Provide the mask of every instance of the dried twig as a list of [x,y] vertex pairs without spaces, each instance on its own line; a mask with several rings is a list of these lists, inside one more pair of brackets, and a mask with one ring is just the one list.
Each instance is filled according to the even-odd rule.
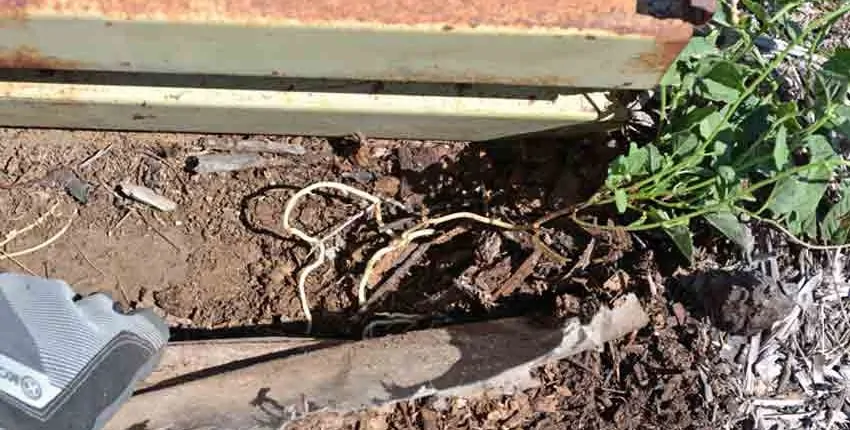
[[39,276],[17,259],[15,257],[8,255],[5,251],[1,250],[0,251],[0,259],[8,259],[14,263],[19,267],[30,274],[34,276]]
[[136,210],[134,209],[128,209],[122,216],[107,232],[107,236],[111,237],[113,232],[121,226],[131,214],[136,212]]
[[107,153],[114,146],[115,142],[113,142],[105,147],[99,150],[91,156],[78,165],[78,169],[83,170],[87,168],[96,161]]
[[132,302],[129,297],[129,296],[126,291],[121,282],[119,277],[116,277],[116,287],[119,291],[121,294],[124,301],[124,305],[128,307],[129,309],[129,307]]
[[378,301],[382,297],[398,288],[402,279],[409,272],[413,265],[420,261],[431,247],[431,242],[418,245],[413,245],[406,254],[400,257],[401,263],[395,270],[392,275],[383,282],[380,285],[366,302],[361,305],[358,314],[362,315],[368,312]]
[[744,384],[744,391],[748,394],[753,394],[755,383],[754,366],[759,355],[761,343],[761,334],[758,333],[750,337],[747,357]]
[[407,246],[416,239],[429,236],[436,232],[432,229],[423,229],[425,230],[410,231],[403,233],[401,237],[392,241],[385,247],[378,250],[367,262],[366,267],[358,285],[358,300],[360,307],[366,303],[366,291],[369,285],[370,278],[377,264],[383,257]]
[[534,269],[543,253],[539,248],[536,248],[523,262],[516,270],[493,294],[497,297],[505,296],[512,293],[519,288],[522,283],[528,278]]
[[560,280],[566,280],[570,279],[577,270],[582,270],[586,268],[590,265],[593,252],[595,248],[596,238],[591,238],[591,239],[579,258],[576,262],[571,268]]
[[[325,239],[313,236],[292,225],[291,220],[292,212],[300,199],[322,188],[335,189],[355,196],[372,203],[376,220],[380,226],[384,225],[381,207],[382,203],[390,203],[401,208],[406,209],[403,205],[396,202],[386,200],[344,184],[333,182],[319,182],[304,188],[295,193],[287,202],[284,209],[283,220],[285,230],[310,244],[318,251],[314,261],[302,270],[298,278],[298,290],[303,312],[308,323],[308,329],[310,331],[312,319],[306,294],[305,285],[307,277],[316,269],[322,265],[326,257],[326,250]],[[358,299],[361,306],[366,303],[365,293],[371,276],[377,263],[385,256],[397,250],[404,248],[417,239],[430,236],[436,233],[432,227],[455,220],[471,220],[476,222],[501,228],[519,230],[523,228],[507,222],[468,212],[458,212],[435,218],[426,220],[402,233],[388,245],[378,250],[368,261],[365,270],[358,286]]]
[[414,244],[412,248],[406,253],[399,257],[402,262],[396,269],[392,275],[383,282],[360,308],[357,313],[361,315],[369,311],[374,304],[383,296],[397,288],[403,277],[409,272],[413,265],[420,261],[432,246],[438,245],[449,241],[453,238],[461,234],[465,233],[467,229],[459,226],[442,234],[442,235],[428,242],[418,245]]
[[107,277],[107,276],[99,267],[95,265],[83,251],[79,245],[74,241],[70,241],[76,249],[77,251],[90,266],[96,270],[101,276]]
[[150,228],[165,241],[179,252],[183,252],[182,248],[172,240],[166,235],[160,231],[141,213],[137,212],[139,216],[148,227]]
[[374,337],[375,328],[389,327],[401,324],[404,324],[408,327],[412,327],[422,320],[422,317],[417,315],[412,315],[397,313],[390,313],[381,315],[383,318],[372,321],[363,328],[362,335],[363,339]]

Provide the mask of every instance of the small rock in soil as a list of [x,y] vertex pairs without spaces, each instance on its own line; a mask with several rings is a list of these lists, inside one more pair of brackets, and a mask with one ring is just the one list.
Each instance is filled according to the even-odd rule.
[[345,172],[341,173],[341,177],[347,179],[351,179],[361,184],[366,184],[375,180],[376,176],[374,173],[364,170],[359,170],[352,172]]
[[696,275],[686,281],[694,290],[705,313],[719,329],[735,335],[751,335],[771,328],[773,324],[788,315],[794,306],[793,301],[782,292],[777,283],[755,272],[730,272],[717,270]]
[[76,174],[72,173],[64,184],[64,190],[78,202],[82,204],[87,204],[89,200],[89,196],[91,188],[90,184],[82,180],[76,175]]

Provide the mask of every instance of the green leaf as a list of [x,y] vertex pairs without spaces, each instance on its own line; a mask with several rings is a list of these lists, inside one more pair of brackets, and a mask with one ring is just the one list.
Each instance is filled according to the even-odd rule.
[[660,81],[660,85],[669,86],[680,86],[683,82],[682,77],[683,65],[692,59],[714,54],[718,52],[716,46],[717,33],[713,33],[706,37],[693,37],[685,47],[680,52],[676,60],[665,73]]
[[738,99],[743,89],[743,78],[738,67],[734,63],[727,61],[716,62],[706,75],[701,79],[702,96],[709,100],[731,103]]
[[742,2],[746,8],[750,10],[754,16],[763,22],[767,22],[770,18],[764,7],[760,4],[752,0],[742,0]]
[[740,94],[739,90],[726,86],[716,81],[706,79],[700,83],[703,91],[701,93],[702,97],[713,101],[730,103],[735,101]]
[[699,144],[699,138],[697,135],[690,132],[683,132],[678,135],[675,139],[673,144],[674,146],[674,156],[682,156],[691,153]]
[[787,143],[787,129],[783,124],[777,132],[774,144],[773,153],[774,162],[777,169],[781,171],[789,164],[790,156],[790,150]]
[[718,53],[718,50],[716,46],[716,40],[719,33],[715,32],[710,35],[705,37],[693,37],[689,42],[682,50],[678,58],[683,59],[694,57],[698,58]]
[[822,183],[802,181],[798,177],[784,178],[774,187],[770,197],[770,202],[767,207],[778,217],[796,212],[814,212],[826,188],[826,182]]
[[810,156],[812,162],[822,161],[830,159],[836,156],[834,149],[828,139],[821,135],[808,135],[803,140],[803,145],[808,149]]
[[693,238],[689,228],[689,219],[672,222],[670,216],[664,211],[657,209],[650,209],[649,214],[653,221],[662,223],[662,229],[673,241],[677,248],[690,263],[692,263],[694,251]]
[[621,214],[625,213],[628,207],[628,197],[626,191],[622,189],[617,189],[614,193],[616,207],[619,213]]
[[843,79],[850,80],[850,48],[837,48],[832,57],[828,59],[826,63],[823,66],[823,71],[826,73]]
[[725,7],[717,7],[713,17],[712,16],[712,21],[718,22],[720,26],[728,28],[734,27],[729,21],[728,13]]
[[703,138],[707,138],[719,127],[723,124],[723,115],[717,111],[713,111],[703,118],[699,123],[699,127],[700,133]]
[[832,170],[825,166],[814,166],[803,174],[782,179],[774,188],[771,194],[768,206],[775,218],[787,217],[789,230],[795,234],[811,230],[811,220],[816,218],[817,208],[826,190]]
[[706,221],[731,241],[737,245],[748,254],[753,251],[754,243],[753,236],[749,227],[741,222],[738,217],[734,215],[730,210],[711,213],[702,216]]
[[692,107],[687,110],[685,115],[678,120],[686,127],[682,127],[682,129],[689,129],[693,127],[701,122],[706,118],[716,111],[716,109],[709,107]]
[[850,138],[850,106],[843,105],[836,108],[836,118],[834,121],[835,126],[837,131],[842,134],[846,137]]
[[679,63],[674,62],[668,69],[662,77],[660,81],[659,85],[664,86],[670,86],[675,87],[679,86],[682,82],[681,73],[679,69]]
[[716,157],[721,157],[727,154],[729,150],[730,145],[724,140],[718,139],[713,142],[711,155],[713,155]]
[[729,184],[734,183],[737,175],[735,169],[727,165],[723,165],[718,167],[718,173],[720,177],[724,183]]
[[806,214],[794,215],[788,220],[789,230],[802,237],[817,238],[817,213],[810,213]]
[[676,226],[664,227],[663,229],[668,236],[672,239],[677,248],[690,263],[693,263],[694,246],[693,241],[693,237],[689,228],[688,225],[674,225]]
[[835,244],[843,244],[847,243],[848,235],[850,232],[850,184],[843,183],[840,189],[841,195],[841,199],[834,205],[830,209],[825,216],[821,224],[821,235],[823,239]]
[[681,85],[678,88],[679,91],[685,93],[691,93],[697,82],[695,73],[688,73],[683,76]]
[[638,220],[635,221],[628,225],[628,228],[633,228],[644,224],[646,221],[648,217],[646,212],[643,212]]
[[814,75],[816,83],[814,85],[814,96],[817,102],[826,105],[836,103],[844,103],[850,83],[850,79],[844,76],[829,72],[821,71]]
[[625,157],[624,162],[628,174],[633,175],[646,174],[647,170],[649,158],[649,151],[644,147],[638,147],[636,143],[632,142],[629,149],[628,155]]
[[[775,106],[775,113],[777,117],[795,117],[799,115],[799,108],[797,103],[791,102],[785,102],[787,103],[782,103]],[[786,121],[784,125],[795,124],[791,121]],[[794,127],[791,128],[794,129]]]
[[646,147],[648,151],[649,163],[649,173],[654,173],[660,170],[663,166],[664,158],[656,146],[649,143]]
[[738,140],[745,144],[753,143],[759,140],[763,135],[769,131],[776,119],[771,114],[771,107],[767,106],[758,106],[746,115],[740,125],[740,130],[738,134]]
[[633,176],[646,175],[649,170],[649,150],[645,147],[638,147],[636,143],[632,142],[628,153],[618,157],[610,164],[609,171],[609,175],[606,181],[606,185],[611,189],[617,188],[621,183],[630,181]]

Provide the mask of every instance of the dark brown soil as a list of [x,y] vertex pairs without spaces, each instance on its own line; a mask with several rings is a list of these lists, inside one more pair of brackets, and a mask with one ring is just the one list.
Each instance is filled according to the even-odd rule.
[[781,290],[775,281],[753,272],[735,272],[711,271],[694,275],[681,280],[694,296],[693,305],[699,308],[698,312],[708,316],[719,329],[732,334],[749,336],[771,328],[774,323],[788,315],[794,305],[793,301]]
[[[0,130],[0,209],[0,234],[23,228],[58,202],[61,213],[5,246],[7,254],[47,240],[74,215],[70,229],[48,248],[0,264],[0,270],[31,272],[68,281],[79,293],[108,292],[128,306],[158,306],[173,325],[175,339],[252,334],[301,332],[303,317],[295,290],[298,271],[310,261],[308,245],[284,233],[281,218],[285,202],[296,190],[317,181],[339,181],[405,203],[417,214],[426,211],[433,216],[462,210],[489,214],[521,225],[588,197],[604,178],[607,162],[621,150],[603,136],[567,141],[525,141],[479,144],[366,140],[287,139],[308,149],[304,156],[288,156],[281,167],[222,174],[193,175],[183,170],[186,158],[199,151],[196,135]],[[332,243],[333,259],[306,282],[318,334],[358,338],[364,325],[378,312],[405,313],[412,323],[383,329],[387,332],[525,313],[552,320],[570,316],[589,317],[602,304],[628,292],[638,292],[652,311],[653,326],[598,351],[540,368],[541,387],[509,397],[428,401],[342,416],[319,415],[295,426],[301,428],[490,429],[521,428],[544,429],[716,429],[725,423],[727,384],[716,368],[704,325],[666,300],[662,286],[680,262],[667,243],[649,234],[636,243],[628,235],[600,235],[594,240],[565,222],[553,222],[543,240],[571,260],[565,266],[535,251],[527,235],[462,222],[443,226],[453,235],[422,242],[397,262],[379,270],[378,295],[367,313],[357,314],[356,286],[369,256],[388,241],[372,220],[361,218]],[[309,197],[296,211],[296,225],[311,232],[327,231],[364,209],[360,203],[329,193]],[[122,197],[114,191],[125,181],[150,187],[179,204],[174,212],[158,212]],[[85,204],[79,203],[66,193],[68,171],[92,186]],[[109,150],[87,167],[80,164],[107,146]],[[584,253],[587,267],[570,270]],[[712,375],[708,392],[699,372]],[[388,222],[411,216],[387,213]]]

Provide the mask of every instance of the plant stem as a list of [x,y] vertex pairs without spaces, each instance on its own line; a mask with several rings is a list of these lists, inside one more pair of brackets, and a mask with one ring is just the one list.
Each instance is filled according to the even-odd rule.
[[[577,216],[577,211],[572,214],[573,221],[586,228],[606,230],[611,230],[621,228],[631,232],[652,230],[658,228],[664,228],[668,226],[686,222],[693,218],[731,206],[737,201],[746,196],[742,192],[738,192],[733,194],[717,203],[689,213],[681,215],[665,221],[630,227],[615,227],[599,225],[580,220]],[[745,190],[748,194],[775,183],[781,180],[792,176],[814,167],[824,166],[828,164],[827,162],[816,163],[789,169],[771,178],[763,180],[752,185]],[[843,164],[850,164],[850,162],[846,162]]]

